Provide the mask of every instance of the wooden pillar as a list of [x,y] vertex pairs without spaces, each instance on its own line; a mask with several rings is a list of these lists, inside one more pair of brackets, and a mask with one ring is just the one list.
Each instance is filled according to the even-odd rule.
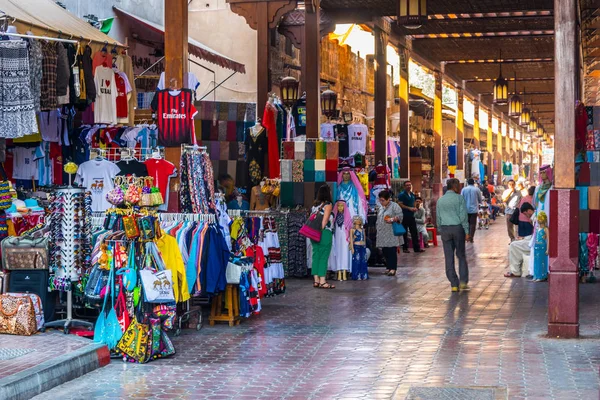
[[374,84],[375,88],[374,109],[375,159],[376,163],[380,161],[387,165],[387,88],[388,84],[387,75],[387,55],[388,33],[377,24],[374,30],[375,50],[375,69]]
[[409,62],[409,50],[405,48],[400,48],[400,77],[399,90],[400,108],[399,112],[400,158],[400,178],[404,180],[410,179],[410,137],[411,135],[409,127],[409,70],[408,66]]
[[487,162],[488,168],[487,167],[488,173],[487,172],[488,181],[492,181],[494,173],[493,164],[494,160],[493,145],[492,119],[494,108],[493,104],[488,113],[487,139],[487,144],[488,158]]
[[437,70],[434,71],[435,83],[434,105],[433,116],[434,146],[433,175],[433,197],[436,198],[442,196],[442,172],[443,174],[442,165],[442,94],[443,76],[441,71]]
[[185,87],[184,77],[188,70],[188,0],[170,0],[168,11],[165,6],[164,18],[165,24],[165,87],[170,87],[170,81],[174,78],[177,82],[175,86],[179,88]]
[[476,147],[481,150],[480,141],[480,125],[479,121],[480,101],[480,95],[478,98],[474,100],[474,123],[473,127],[474,137],[474,142]]
[[319,137],[320,125],[320,61],[321,53],[320,14],[319,1],[311,2],[315,7],[307,8],[305,14],[304,47],[306,54],[305,58],[306,62],[302,67],[302,76],[306,93],[306,129],[307,138],[311,138],[315,139]]
[[457,170],[465,170],[464,160],[465,162],[464,151],[464,107],[463,109],[464,101],[464,87],[458,88],[457,86],[458,100],[457,108],[456,125],[457,155]]
[[497,148],[496,153],[498,161],[498,178],[496,182],[495,181],[496,185],[498,185],[502,183],[503,175],[502,168],[502,164],[504,159],[503,154],[503,138],[501,132],[500,119],[499,122],[497,137]]
[[577,98],[578,53],[577,10],[577,0],[554,0],[555,48],[555,148],[561,150],[555,152],[554,189],[550,190],[549,243],[550,268],[549,281],[548,320],[548,336],[555,337],[575,338],[579,336],[579,278],[578,271],[579,237],[578,233],[579,205],[579,193],[575,188],[575,165],[574,161],[575,147],[575,114],[574,109]]
[[257,102],[257,118],[263,118],[264,111],[268,97],[269,85],[270,48],[269,41],[268,7],[268,3],[264,2],[260,2],[256,4],[257,28]]

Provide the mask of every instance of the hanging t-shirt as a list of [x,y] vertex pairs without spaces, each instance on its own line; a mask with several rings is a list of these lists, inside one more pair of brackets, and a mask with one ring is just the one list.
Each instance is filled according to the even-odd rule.
[[192,143],[192,139],[196,137],[193,134],[193,118],[198,113],[192,103],[192,92],[188,89],[183,89],[180,91],[173,91],[165,90],[157,91],[152,101],[151,107],[156,112],[156,116],[158,128],[158,139],[159,145],[167,147],[177,146],[183,143]]
[[80,165],[75,179],[75,183],[79,184],[91,192],[92,206],[92,211],[99,212],[103,212],[112,206],[106,199],[107,193],[114,188],[113,178],[121,171],[114,163],[106,160],[90,160]]
[[43,142],[35,149],[35,159],[37,163],[38,173],[38,185],[43,186],[50,186],[52,183],[52,164],[50,156],[50,142]]
[[348,129],[348,125],[344,124],[339,124],[336,126],[337,138],[339,145],[339,158],[349,158],[349,152]]
[[[194,93],[200,85],[200,83],[195,74],[189,72],[185,74],[184,84],[186,84],[185,88],[191,89]],[[157,87],[158,90],[162,90],[166,89],[165,80],[165,72],[161,72],[161,73]]]
[[40,131],[43,140],[49,142],[60,142],[62,131],[61,133],[61,128],[63,128],[63,124],[59,123],[61,116],[59,110],[54,110],[50,111],[44,111],[39,113],[38,115]]
[[154,179],[154,185],[158,187],[162,195],[165,202],[167,201],[167,195],[169,180],[170,177],[176,175],[176,170],[175,165],[164,159],[159,159],[149,158],[143,163],[147,166],[148,176],[155,178]]
[[36,161],[36,147],[32,147],[28,148],[24,147],[16,147],[12,150],[13,156],[13,170],[12,175],[13,179],[20,179],[29,180],[33,179],[37,180],[39,175],[38,168]]
[[293,106],[292,112],[294,119],[296,131],[296,136],[306,135],[306,99],[299,99],[294,107]]
[[352,124],[348,126],[349,155],[349,156],[353,156],[357,154],[365,155],[366,151],[366,146],[368,133],[368,129],[366,125],[362,124]]
[[322,123],[320,128],[321,130],[321,138],[326,141],[331,141],[335,140],[335,125],[330,123]]
[[101,66],[107,68],[112,68],[113,58],[112,54],[107,51],[99,51],[94,54],[92,62],[92,73],[95,77],[97,70],[97,68]]
[[50,152],[49,156],[51,161],[52,169],[52,183],[56,185],[63,185],[63,148],[57,143],[50,143]]
[[134,160],[121,160],[115,164],[121,169],[118,175],[126,176],[147,177],[148,175],[148,170],[145,164],[137,160],[133,159]]
[[117,89],[115,79],[115,74],[112,69],[99,66],[96,70],[94,79],[96,87],[97,95],[94,108],[94,123],[101,123],[116,124],[117,122],[116,100],[117,96]]
[[128,101],[127,94],[132,90],[127,78],[125,74],[121,72],[117,72],[115,75],[115,82],[117,91],[116,102],[116,110],[117,118],[125,119],[124,123],[128,122]]

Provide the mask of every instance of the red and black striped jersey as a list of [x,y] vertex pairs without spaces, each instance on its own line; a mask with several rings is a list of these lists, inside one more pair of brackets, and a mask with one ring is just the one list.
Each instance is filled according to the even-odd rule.
[[197,112],[192,102],[192,91],[188,89],[183,89],[179,91],[174,95],[167,89],[163,90],[158,90],[155,95],[151,107],[156,112],[156,116],[158,131],[158,144],[167,147],[177,146],[183,143],[194,143],[195,139],[193,135],[194,130],[193,119]]

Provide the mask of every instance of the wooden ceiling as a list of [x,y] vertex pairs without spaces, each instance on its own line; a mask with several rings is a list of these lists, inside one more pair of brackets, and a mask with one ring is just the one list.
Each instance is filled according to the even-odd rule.
[[[428,22],[418,29],[395,28],[394,32],[411,38],[413,52],[432,65],[443,65],[446,75],[459,85],[463,80],[469,93],[481,94],[485,106],[491,106],[493,82],[498,76],[500,65],[497,61],[502,51],[502,60],[512,60],[502,65],[503,77],[512,79],[517,74],[517,91],[530,93],[525,96],[528,107],[539,111],[547,131],[553,133],[554,87],[554,35],[553,0],[427,0]],[[394,21],[396,12],[396,1],[384,0],[321,0],[321,7],[333,21],[360,22],[366,18],[387,16]],[[597,56],[591,63],[595,63],[597,76],[592,78],[600,85],[600,49]],[[600,12],[596,21],[599,34],[592,37],[600,46]],[[446,34],[462,34],[467,37],[446,37]],[[495,107],[498,112],[507,112],[507,107]],[[509,84],[510,93],[514,92],[514,81]],[[582,0],[589,3],[597,0]]]

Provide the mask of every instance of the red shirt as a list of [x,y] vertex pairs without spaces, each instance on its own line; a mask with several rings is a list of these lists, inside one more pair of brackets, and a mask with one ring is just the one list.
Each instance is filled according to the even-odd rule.
[[151,107],[156,113],[156,117],[158,129],[158,144],[162,146],[169,147],[177,146],[183,143],[193,143],[193,118],[198,113],[192,103],[192,91],[188,89],[182,89],[175,95],[171,94],[169,90],[161,90],[157,91],[152,101]]
[[173,175],[176,171],[175,165],[163,159],[158,159],[150,158],[145,161],[146,168],[147,167],[149,176],[154,178],[154,185],[158,187],[162,195],[165,202],[167,201],[167,196],[166,198],[168,184],[169,182],[169,177]]
[[58,143],[52,142],[50,144],[50,157],[53,167],[53,183],[56,185],[63,185],[63,166],[62,147]]
[[123,78],[117,73],[115,73],[115,82],[117,90],[116,106],[117,118],[128,118],[128,102],[125,82]]

